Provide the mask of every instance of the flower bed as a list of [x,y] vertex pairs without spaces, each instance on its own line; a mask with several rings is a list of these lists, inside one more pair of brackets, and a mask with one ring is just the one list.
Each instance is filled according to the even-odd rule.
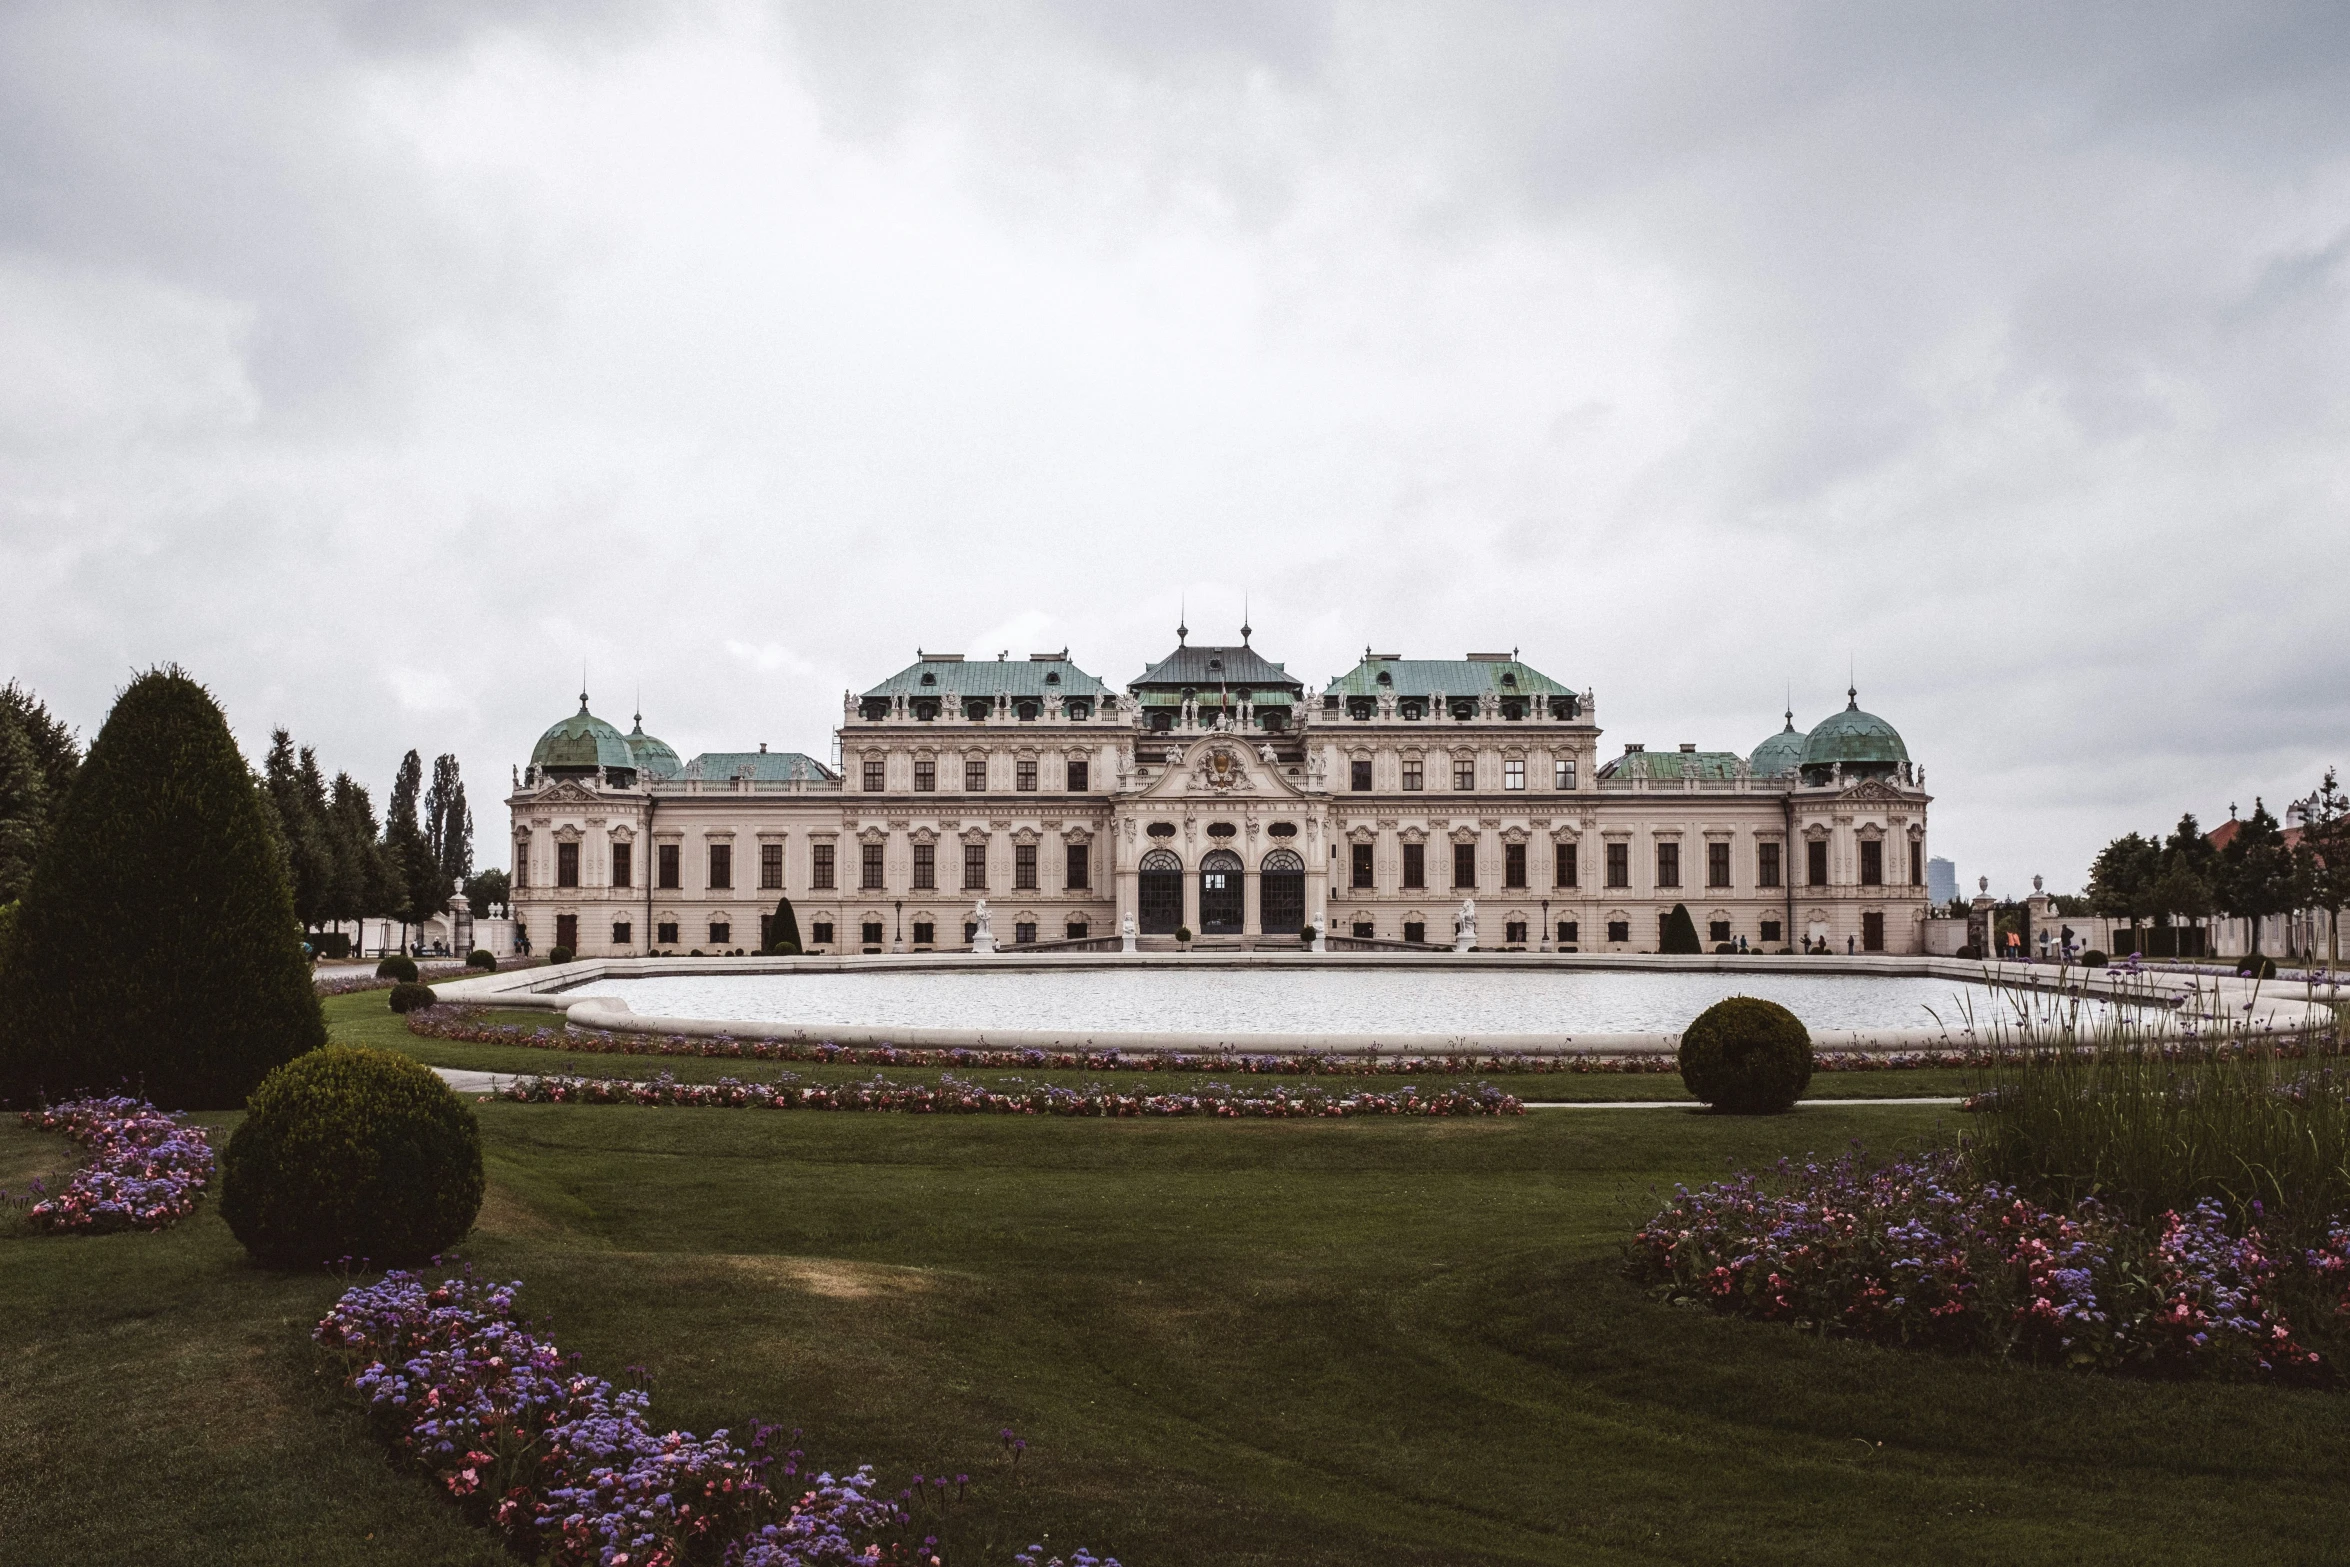
[[[1670,1054],[1607,1057],[1507,1054],[1384,1057],[1324,1054],[1171,1053],[1128,1056],[1116,1050],[921,1048],[883,1044],[863,1047],[718,1036],[652,1035],[572,1028],[568,1025],[531,1026],[487,1023],[477,1009],[445,1005],[408,1013],[407,1028],[419,1036],[453,1042],[511,1045],[579,1053],[915,1068],[1180,1072],[1299,1076],[1565,1075],[1677,1074],[1677,1060]],[[1991,1062],[1991,1051],[1956,1050],[1901,1053],[1819,1052],[1815,1071],[1877,1071],[1936,1066],[1981,1066]]]
[[852,1111],[895,1111],[919,1114],[1033,1114],[1081,1117],[1139,1117],[1320,1118],[1360,1116],[1459,1116],[1524,1114],[1522,1101],[1487,1084],[1461,1085],[1426,1095],[1413,1085],[1392,1093],[1356,1092],[1337,1096],[1315,1087],[1247,1092],[1214,1082],[1193,1093],[1121,1094],[1095,1083],[1075,1090],[1048,1084],[1021,1085],[1017,1090],[987,1089],[945,1073],[938,1084],[898,1083],[878,1075],[862,1084],[800,1084],[788,1074],[775,1083],[751,1083],[729,1078],[712,1084],[681,1083],[665,1072],[652,1080],[555,1075],[520,1078],[497,1092],[497,1097],[528,1103],[574,1103]]
[[1661,1298],[1878,1342],[1988,1353],[2056,1364],[2161,1376],[2215,1375],[2317,1385],[2335,1385],[2344,1360],[2344,1315],[2350,1313],[2350,1226],[2335,1224],[2315,1248],[2274,1245],[2254,1222],[2237,1226],[2216,1200],[2134,1227],[2089,1201],[2061,1213],[1971,1176],[1962,1153],[1945,1151],[1877,1167],[1852,1154],[1831,1163],[1781,1164],[1768,1182],[1748,1172],[1693,1192],[1684,1188],[1632,1238],[1627,1271]]
[[[901,1503],[880,1497],[869,1465],[843,1477],[801,1474],[802,1452],[771,1445],[777,1428],[759,1425],[746,1445],[719,1429],[706,1438],[682,1431],[656,1432],[648,1422],[649,1395],[591,1375],[516,1316],[517,1284],[489,1285],[461,1275],[431,1286],[410,1272],[347,1290],[315,1328],[314,1340],[344,1357],[351,1386],[396,1449],[425,1471],[478,1522],[496,1528],[518,1557],[562,1567],[667,1567],[690,1561],[745,1567],[809,1567],[820,1562],[941,1560],[934,1536],[909,1558],[911,1514]],[[937,1506],[949,1505],[942,1481]]]
[[212,1175],[214,1158],[206,1132],[141,1100],[114,1097],[81,1099],[21,1113],[24,1124],[64,1132],[89,1149],[90,1158],[58,1195],[44,1197],[29,1208],[26,1216],[37,1228],[54,1233],[97,1233],[165,1229],[193,1211]]

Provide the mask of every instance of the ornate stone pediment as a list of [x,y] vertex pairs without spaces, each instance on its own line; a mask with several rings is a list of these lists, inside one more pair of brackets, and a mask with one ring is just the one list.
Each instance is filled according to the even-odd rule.
[[572,780],[559,780],[540,789],[532,798],[532,804],[537,807],[603,804],[603,797]]
[[1838,797],[1840,802],[1906,802],[1909,797],[1902,791],[1876,779],[1863,779],[1846,787]]
[[1212,734],[1193,741],[1179,757],[1171,756],[1167,767],[1141,791],[1143,798],[1242,799],[1284,801],[1301,796],[1295,784],[1282,776],[1281,768],[1252,746],[1247,736],[1239,734]]

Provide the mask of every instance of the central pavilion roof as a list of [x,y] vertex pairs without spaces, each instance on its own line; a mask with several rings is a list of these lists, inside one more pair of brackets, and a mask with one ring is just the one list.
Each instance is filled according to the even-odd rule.
[[1260,706],[1270,698],[1303,696],[1303,683],[1288,674],[1283,664],[1266,659],[1246,642],[1238,646],[1182,645],[1128,683],[1128,690],[1138,695],[1178,695],[1186,688],[1202,693],[1247,688]]

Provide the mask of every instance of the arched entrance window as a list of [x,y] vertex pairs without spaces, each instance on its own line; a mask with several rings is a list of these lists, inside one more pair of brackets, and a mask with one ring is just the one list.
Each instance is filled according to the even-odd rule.
[[1244,926],[1243,864],[1237,855],[1227,850],[1210,852],[1201,862],[1200,922],[1202,934],[1240,934]]
[[1264,857],[1261,868],[1261,913],[1263,933],[1269,935],[1295,935],[1301,931],[1304,923],[1304,862],[1296,852],[1285,849],[1276,849]]
[[1161,849],[1145,853],[1138,867],[1138,925],[1140,934],[1171,935],[1181,926],[1183,909],[1182,864],[1175,852]]

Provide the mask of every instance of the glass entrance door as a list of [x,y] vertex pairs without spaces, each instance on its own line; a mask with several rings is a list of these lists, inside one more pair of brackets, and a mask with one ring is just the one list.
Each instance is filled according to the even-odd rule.
[[1261,870],[1261,929],[1265,935],[1295,935],[1301,932],[1304,922],[1304,865],[1301,857],[1291,850],[1276,850],[1265,856]]
[[1201,863],[1200,917],[1202,934],[1240,934],[1244,926],[1243,867],[1238,855],[1219,849],[1210,853]]
[[1144,856],[1138,868],[1138,932],[1147,935],[1173,935],[1181,925],[1183,910],[1183,874],[1179,858],[1172,851],[1154,850]]

